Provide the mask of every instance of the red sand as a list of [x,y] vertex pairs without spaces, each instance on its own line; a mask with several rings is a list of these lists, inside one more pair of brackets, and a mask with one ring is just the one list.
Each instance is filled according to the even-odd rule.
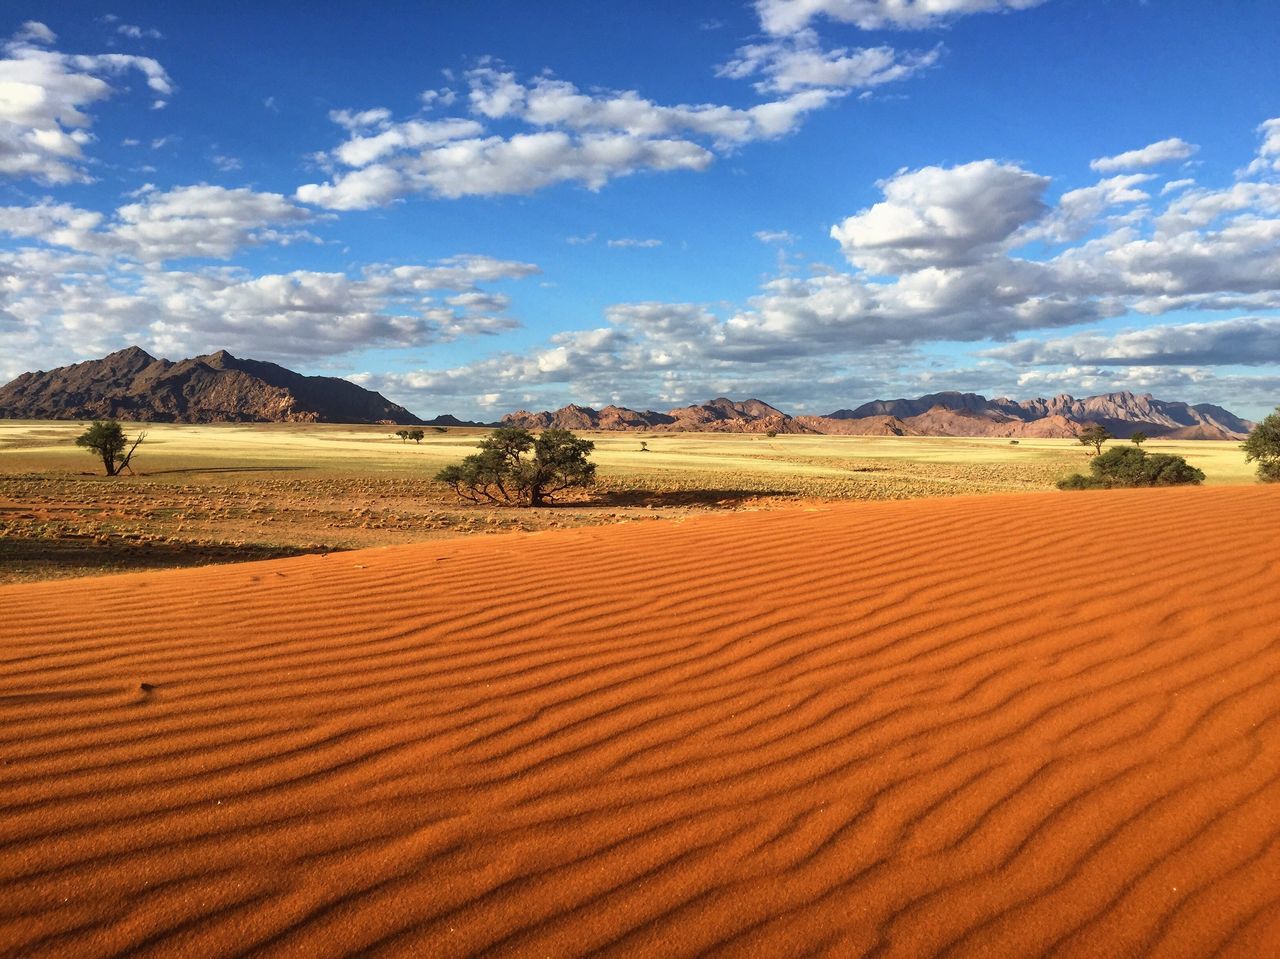
[[11,956],[417,955],[1100,956],[1277,955],[1280,933],[1280,490],[1257,487],[1016,496],[858,505],[454,541],[252,564],[0,588],[0,952]]

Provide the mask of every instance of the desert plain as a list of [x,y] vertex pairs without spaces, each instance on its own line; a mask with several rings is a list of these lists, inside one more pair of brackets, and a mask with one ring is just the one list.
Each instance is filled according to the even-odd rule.
[[[486,431],[474,429],[429,430],[421,444],[399,441],[389,427],[300,424],[149,424],[132,473],[111,480],[73,440],[83,427],[77,422],[0,421],[0,582],[204,564],[395,544],[463,535],[682,518],[705,512],[787,508],[813,503],[1051,490],[1060,476],[1088,468],[1086,450],[1070,440],[942,437],[761,435],[700,433],[583,433],[595,443],[600,482],[551,509],[497,510],[464,503],[432,478],[438,470],[471,452]],[[1147,450],[1180,454],[1205,471],[1208,485],[1252,484],[1254,475],[1235,442],[1152,440]]]
[[[0,940],[2,956],[1267,956],[1280,937],[1280,489],[1254,484],[1235,443],[1166,443],[1209,475],[1204,488],[1055,492],[1052,481],[1086,462],[1080,446],[1064,442],[851,437],[595,436],[602,485],[581,500],[538,511],[461,508],[429,481],[434,470],[468,452],[477,435],[457,429],[405,446],[377,427],[151,427],[133,478],[96,479],[70,424],[0,423],[0,556],[14,581],[0,587]],[[109,574],[50,580],[73,548],[73,569]],[[227,564],[250,549],[277,558]]]

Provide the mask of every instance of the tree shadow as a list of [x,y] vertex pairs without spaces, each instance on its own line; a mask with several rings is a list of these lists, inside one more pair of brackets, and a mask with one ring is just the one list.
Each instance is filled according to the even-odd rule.
[[762,499],[797,498],[800,494],[793,490],[760,489],[756,490],[732,489],[703,489],[658,491],[641,489],[598,490],[587,500],[565,505],[584,506],[635,507],[676,507],[707,506],[730,507]]
[[193,473],[228,473],[305,471],[314,469],[313,467],[303,466],[253,466],[251,467],[194,467],[138,472],[137,476],[152,476]]
[[93,575],[99,573],[169,569],[280,558],[331,551],[327,546],[311,548],[264,544],[233,545],[180,542],[139,541],[113,536],[104,542],[86,538],[0,538],[0,582],[22,581],[68,575]]

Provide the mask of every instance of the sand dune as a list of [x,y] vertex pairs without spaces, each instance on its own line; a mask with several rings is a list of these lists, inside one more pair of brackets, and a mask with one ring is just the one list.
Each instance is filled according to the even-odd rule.
[[0,953],[15,956],[419,955],[1250,956],[1276,954],[1280,924],[1280,489],[1236,488],[1015,496],[869,504],[434,543],[225,567],[0,588]]

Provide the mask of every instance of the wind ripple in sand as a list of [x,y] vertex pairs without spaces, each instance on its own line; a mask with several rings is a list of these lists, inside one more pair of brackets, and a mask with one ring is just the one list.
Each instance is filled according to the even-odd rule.
[[0,588],[0,949],[12,956],[143,955],[939,955],[1258,956],[1274,953],[1280,940],[1280,503],[1276,489],[1244,488],[999,497],[735,515],[685,522],[446,542],[271,563]]

